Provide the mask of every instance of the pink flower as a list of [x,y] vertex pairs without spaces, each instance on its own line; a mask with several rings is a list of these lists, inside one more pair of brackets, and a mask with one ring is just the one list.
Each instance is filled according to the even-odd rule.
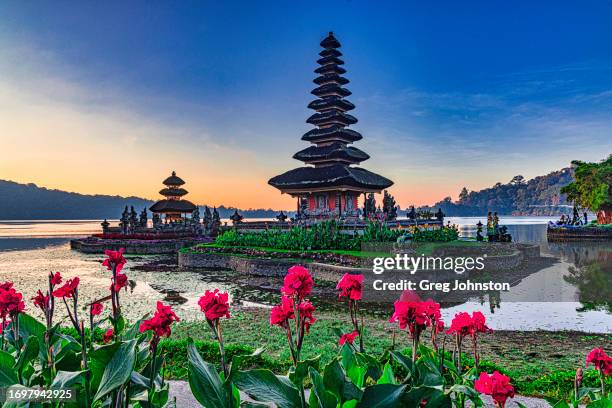
[[340,280],[337,285],[336,289],[340,290],[339,297],[346,297],[352,300],[360,300],[362,297],[363,284],[364,276],[362,275],[351,274],[347,273]]
[[472,313],[473,330],[475,334],[476,332],[485,333],[489,333],[494,331],[487,326],[486,325],[486,319],[484,315],[479,311],[477,311]]
[[50,275],[50,282],[52,286],[55,286],[62,283],[62,278],[60,274],[60,272],[55,272],[55,273]]
[[157,305],[157,310],[152,318],[144,321],[140,324],[139,331],[142,333],[149,330],[153,332],[156,337],[167,336],[171,336],[171,324],[176,321],[180,321],[179,317],[172,311],[171,307],[164,304],[158,300]]
[[120,272],[123,266],[127,262],[123,256],[124,248],[120,248],[120,250],[118,251],[105,250],[105,255],[108,257],[103,261],[102,265],[107,267],[108,270],[112,271],[114,266],[116,268],[116,272]]
[[496,371],[495,370],[491,376],[486,373],[481,373],[479,378],[475,381],[474,386],[475,390],[483,394],[490,395],[499,406],[501,408],[503,408],[508,398],[514,397],[514,389],[512,385],[510,385],[510,378]]
[[220,319],[221,317],[230,318],[228,298],[228,292],[220,293],[217,288],[213,291],[206,290],[205,295],[199,298],[198,304],[200,307],[201,311],[205,313],[206,319],[212,321]]
[[281,300],[281,304],[273,307],[270,314],[270,325],[277,325],[286,328],[289,320],[295,318],[294,310],[294,306],[293,299],[287,296],[283,296]]
[[354,343],[355,338],[359,336],[359,333],[356,331],[354,331],[351,333],[342,334],[338,342],[339,345],[344,345],[345,343],[352,344]]
[[116,282],[114,278],[111,278],[111,282],[115,282],[113,283],[115,284],[112,283],[110,289],[116,291],[114,292],[119,292],[122,288],[127,286],[128,278],[126,275],[119,272],[117,272],[116,275]]
[[461,312],[456,314],[451,323],[451,327],[447,330],[447,334],[456,334],[462,337],[472,333],[472,319],[468,313],[464,312]]
[[23,298],[22,294],[17,292],[12,286],[12,282],[7,282],[1,286],[9,289],[0,289],[0,318],[4,319],[8,316],[15,316],[20,313],[25,309],[25,304],[22,299]]
[[112,328],[110,329],[108,329],[103,335],[103,340],[104,344],[111,342],[114,336],[114,332]]
[[314,282],[308,270],[304,267],[300,265],[296,265],[288,269],[288,273],[284,279],[284,284],[281,291],[284,295],[291,296],[296,296],[299,301],[311,293],[314,285]]
[[39,289],[36,296],[32,298],[33,303],[35,306],[40,308],[43,312],[47,310],[49,303],[49,296],[44,295]]
[[309,333],[309,329],[312,324],[316,322],[316,318],[313,315],[315,308],[310,301],[305,300],[299,304],[300,319],[301,319],[305,329],[306,333]]
[[13,286],[13,282],[7,281],[5,282],[0,284],[0,291],[5,291],[11,289]]
[[413,336],[421,334],[419,333],[432,323],[428,315],[428,305],[424,302],[406,302],[397,300],[394,304],[395,311],[390,320],[391,323],[397,321],[400,329],[408,328],[410,333]]
[[91,305],[91,314],[94,316],[100,315],[102,312],[104,308],[104,306],[100,303],[96,302]]
[[61,287],[52,292],[52,296],[59,298],[72,298],[77,290],[79,283],[79,277],[74,277],[76,278],[70,279]]
[[594,348],[588,355],[586,359],[586,364],[587,368],[591,363],[599,371],[604,375],[610,375],[612,372],[612,357],[608,356],[605,352],[603,348]]

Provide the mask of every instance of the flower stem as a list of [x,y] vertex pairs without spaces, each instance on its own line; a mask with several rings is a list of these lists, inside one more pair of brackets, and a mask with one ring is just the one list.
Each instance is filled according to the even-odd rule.
[[227,368],[224,346],[224,343],[222,335],[221,325],[219,320],[218,318],[215,324],[216,328],[217,341],[218,340],[221,360],[221,364],[226,381],[229,376],[228,366]]

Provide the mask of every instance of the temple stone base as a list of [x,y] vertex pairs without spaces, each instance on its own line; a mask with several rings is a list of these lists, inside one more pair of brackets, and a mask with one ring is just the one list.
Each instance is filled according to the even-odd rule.
[[143,255],[164,254],[176,253],[179,249],[203,243],[208,243],[213,240],[210,238],[185,238],[161,240],[116,240],[118,239],[110,240],[92,238],[76,239],[70,241],[71,248],[80,252],[93,254],[104,253],[105,250],[117,250],[124,248],[126,254],[139,254]]

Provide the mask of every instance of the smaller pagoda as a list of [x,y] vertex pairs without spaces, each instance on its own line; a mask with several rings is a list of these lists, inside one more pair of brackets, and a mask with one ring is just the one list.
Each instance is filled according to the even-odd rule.
[[192,214],[198,208],[193,203],[182,198],[189,193],[182,187],[185,183],[181,178],[177,176],[174,170],[171,175],[162,182],[166,187],[158,192],[166,198],[158,201],[151,206],[150,209],[155,219],[162,220],[162,215],[165,223],[170,223],[180,221],[185,221],[185,214]]

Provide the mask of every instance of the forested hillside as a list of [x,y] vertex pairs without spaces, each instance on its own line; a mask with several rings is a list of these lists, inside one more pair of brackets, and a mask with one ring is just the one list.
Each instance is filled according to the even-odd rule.
[[494,211],[504,215],[556,215],[570,211],[565,195],[560,193],[560,188],[573,181],[572,171],[569,167],[546,175],[537,177],[527,181],[521,176],[516,176],[506,184],[498,183],[492,187],[478,191],[470,191],[465,187],[461,190],[458,201],[453,202],[449,196],[431,207],[435,209],[442,208],[443,212],[449,216],[479,216],[485,214],[489,211]]

